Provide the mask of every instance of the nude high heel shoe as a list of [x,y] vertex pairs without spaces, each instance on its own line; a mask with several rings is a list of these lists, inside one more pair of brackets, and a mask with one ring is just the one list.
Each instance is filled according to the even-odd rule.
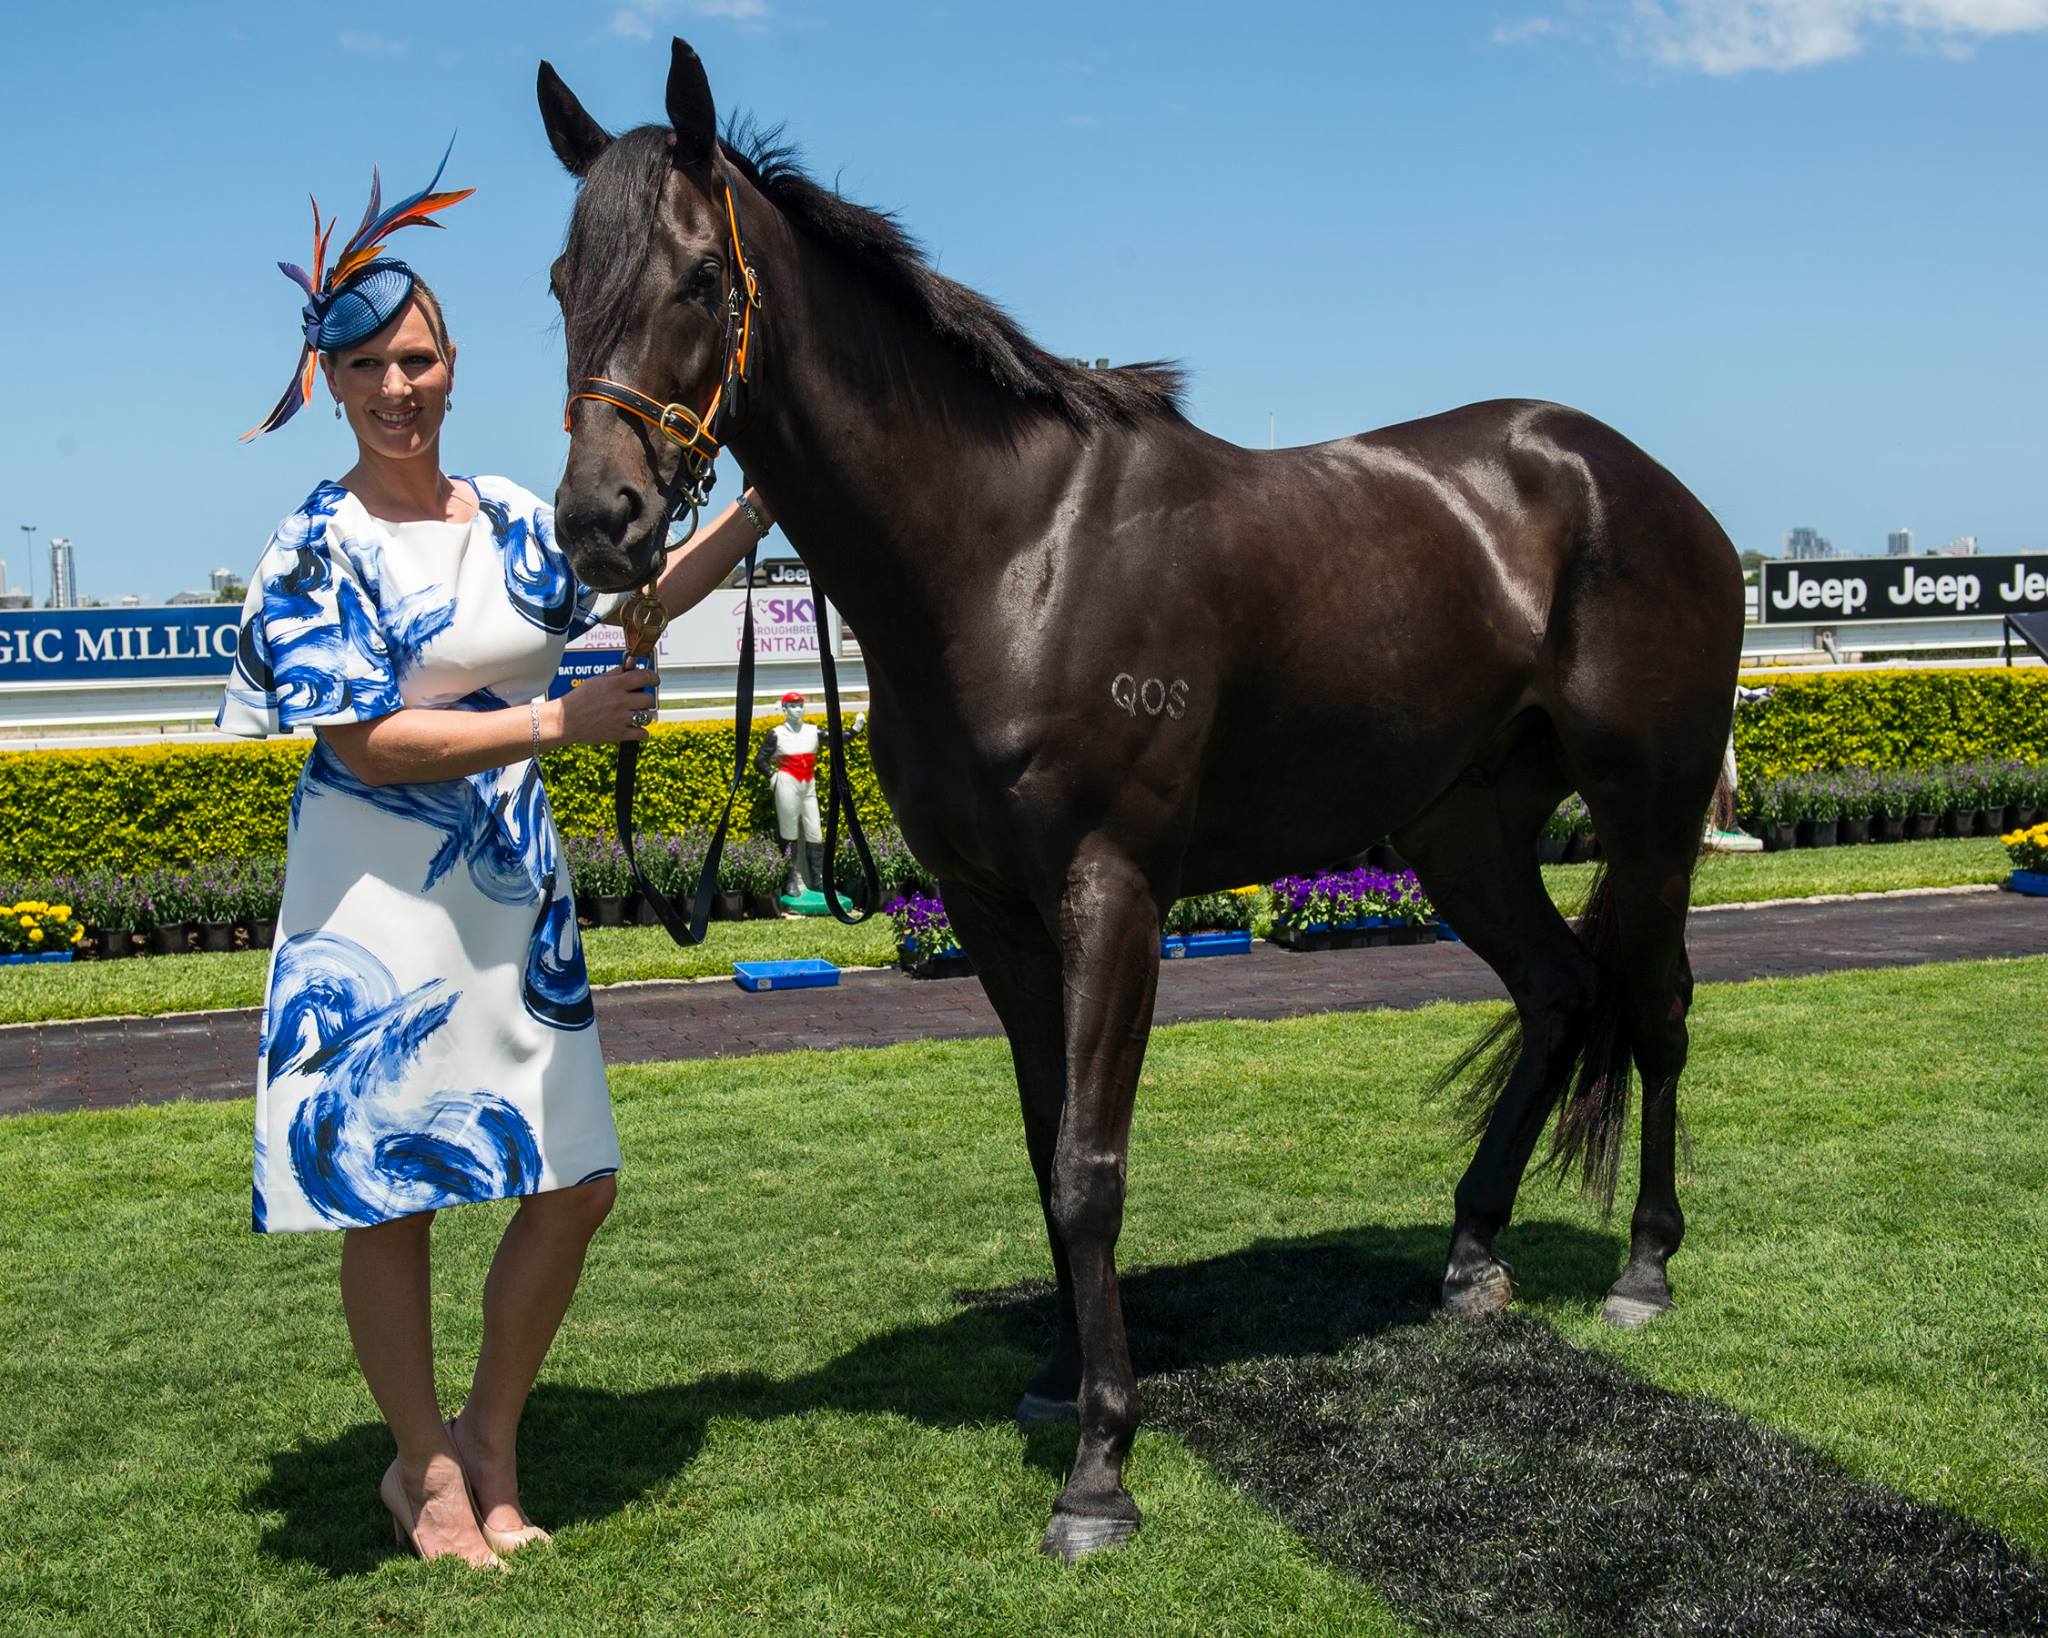
[[[551,1545],[552,1537],[546,1530],[528,1521],[517,1530],[510,1532],[496,1531],[486,1521],[485,1512],[468,1477],[465,1464],[464,1480],[479,1527],[487,1544],[495,1554],[505,1555],[524,1547],[535,1545]],[[451,1443],[456,1446],[458,1458],[462,1455],[456,1433],[456,1418],[450,1417],[445,1422]]]
[[[392,1518],[395,1545],[424,1560],[426,1556],[420,1548],[416,1538],[417,1515],[412,1508],[399,1474],[399,1462],[395,1457],[380,1481],[379,1496]],[[488,1561],[489,1567],[502,1571],[509,1567],[496,1556],[496,1548],[492,1547],[492,1556]],[[487,1546],[491,1546],[492,1533],[485,1529],[484,1534]],[[457,1558],[461,1555],[451,1553],[436,1556]]]

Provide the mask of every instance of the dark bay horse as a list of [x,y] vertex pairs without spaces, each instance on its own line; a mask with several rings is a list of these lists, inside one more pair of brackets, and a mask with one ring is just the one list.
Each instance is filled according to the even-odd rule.
[[[1670,1305],[1665,1267],[1683,1233],[1674,1175],[1676,1100],[1692,984],[1684,940],[1689,884],[1730,721],[1743,607],[1737,554],[1706,509],[1665,469],[1604,424],[1553,403],[1490,401],[1318,447],[1253,452],[1217,440],[1183,418],[1171,369],[1084,370],[1046,354],[986,299],[936,274],[892,221],[817,186],[768,142],[719,135],[702,63],[676,41],[664,124],[608,136],[545,63],[538,95],[553,150],[583,185],[553,284],[564,313],[571,386],[599,376],[702,411],[725,372],[741,241],[760,282],[757,371],[726,424],[729,447],[861,641],[871,686],[873,761],[909,844],[941,879],[946,904],[1008,1034],[1061,1298],[1058,1346],[1027,1387],[1019,1415],[1078,1414],[1080,1442],[1044,1544],[1069,1558],[1129,1535],[1139,1518],[1121,1475],[1139,1412],[1114,1271],[1133,1101],[1152,1018],[1162,912],[1176,897],[1316,867],[1392,834],[1447,919],[1500,976],[1516,1009],[1485,1051],[1479,1147],[1458,1187],[1442,1300],[1462,1312],[1504,1307],[1513,1287],[1493,1247],[1548,1118],[1558,1113],[1551,1153],[1612,1197],[1633,1071],[1643,1083],[1640,1195],[1608,1318],[1633,1324]],[[559,536],[583,580],[608,590],[644,582],[661,556],[677,450],[642,418],[582,398],[557,503]],[[1577,929],[1555,910],[1539,878],[1535,842],[1548,813],[1573,788],[1587,799],[1608,866]]]

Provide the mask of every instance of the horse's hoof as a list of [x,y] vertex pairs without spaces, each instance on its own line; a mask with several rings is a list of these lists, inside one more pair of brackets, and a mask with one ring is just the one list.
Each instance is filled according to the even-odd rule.
[[1063,1512],[1054,1512],[1040,1545],[1041,1554],[1060,1557],[1068,1565],[1104,1549],[1122,1544],[1137,1532],[1140,1522],[1135,1518],[1107,1517],[1091,1518]]
[[1035,1426],[1077,1419],[1077,1403],[1074,1399],[1052,1400],[1026,1390],[1020,1399],[1015,1410],[1016,1423],[1021,1431]]
[[1440,1304],[1445,1311],[1461,1317],[1481,1317],[1505,1311],[1512,1299],[1514,1289],[1511,1271],[1506,1263],[1496,1262],[1474,1279],[1456,1282],[1446,1279],[1440,1287]]
[[1646,1325],[1673,1306],[1668,1298],[1656,1302],[1610,1292],[1603,1306],[1602,1317],[1607,1324],[1620,1328],[1633,1329]]

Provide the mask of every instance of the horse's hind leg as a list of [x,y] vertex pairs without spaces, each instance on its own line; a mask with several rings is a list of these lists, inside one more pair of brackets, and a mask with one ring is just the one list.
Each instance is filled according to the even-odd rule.
[[[1677,1086],[1688,1056],[1688,1014],[1694,985],[1684,940],[1691,874],[1714,777],[1710,772],[1645,804],[1639,791],[1620,803],[1597,788],[1587,794],[1608,863],[1608,885],[1617,926],[1627,1033],[1642,1091],[1640,1176],[1627,1265],[1608,1295],[1602,1316],[1614,1325],[1637,1326],[1672,1306],[1666,1265],[1682,1241],[1685,1225],[1676,1190]],[[1612,1176],[1611,1159],[1601,1168]]]
[[1027,1145],[1040,1196],[1057,1280],[1056,1335],[1051,1355],[1024,1387],[1016,1412],[1020,1425],[1074,1416],[1081,1374],[1071,1266],[1052,1212],[1052,1170],[1067,1082],[1060,953],[1037,910],[1028,904],[991,899],[958,883],[945,883],[942,893],[951,921],[1009,1038],[1019,1090]]
[[1481,1135],[1472,1160],[1457,1187],[1452,1238],[1441,1287],[1444,1307],[1467,1315],[1504,1309],[1512,1294],[1511,1270],[1495,1253],[1495,1238],[1508,1221],[1532,1152],[1577,1060],[1598,994],[1596,963],[1546,894],[1536,856],[1536,836],[1565,789],[1547,727],[1499,760],[1484,764],[1396,839],[1440,911],[1466,944],[1490,964],[1507,989],[1516,1009],[1455,1068],[1448,1080],[1483,1057],[1474,1096]]

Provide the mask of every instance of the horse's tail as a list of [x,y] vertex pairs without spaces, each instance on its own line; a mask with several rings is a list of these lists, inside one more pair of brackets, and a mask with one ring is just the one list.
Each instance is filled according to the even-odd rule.
[[[1620,966],[1621,937],[1612,891],[1604,867],[1599,869],[1576,933],[1592,962],[1592,987],[1549,1051],[1533,1119],[1557,1109],[1550,1150],[1542,1164],[1565,1174],[1577,1171],[1588,1194],[1611,1210],[1617,1185],[1633,1075],[1633,1061],[1625,1014],[1625,989]],[[1459,1099],[1475,1139],[1487,1129],[1526,1046],[1520,1013],[1511,1007],[1444,1072],[1437,1084],[1439,1091],[1471,1076]]]

